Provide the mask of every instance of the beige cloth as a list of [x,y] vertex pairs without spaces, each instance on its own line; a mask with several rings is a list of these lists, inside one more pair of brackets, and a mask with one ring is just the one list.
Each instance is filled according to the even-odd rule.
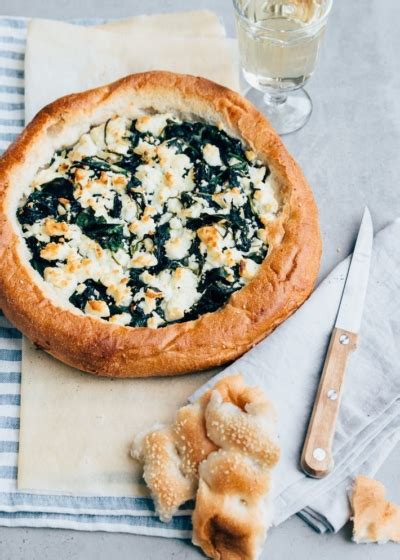
[[[96,377],[82,373],[57,361],[24,340],[22,359],[21,420],[18,483],[19,489],[80,493],[84,494],[141,496],[146,492],[140,480],[140,468],[127,454],[135,433],[156,422],[170,422],[179,406],[212,375],[210,371],[176,378],[117,380]],[[224,31],[217,17],[212,12],[193,12],[173,15],[143,16],[116,24],[89,29],[59,22],[35,20],[29,26],[26,59],[26,118],[27,122],[45,104],[61,95],[103,84],[132,72],[157,68],[203,75],[238,90],[237,66],[232,59],[232,42],[224,38]]]

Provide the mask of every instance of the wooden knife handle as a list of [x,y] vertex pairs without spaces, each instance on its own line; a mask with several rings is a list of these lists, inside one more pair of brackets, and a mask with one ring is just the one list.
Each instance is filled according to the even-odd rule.
[[326,358],[306,437],[300,462],[302,470],[308,475],[317,478],[321,478],[327,475],[333,467],[332,445],[341,398],[343,384],[348,358],[355,349],[357,344],[357,334],[345,330],[335,328],[332,333]]

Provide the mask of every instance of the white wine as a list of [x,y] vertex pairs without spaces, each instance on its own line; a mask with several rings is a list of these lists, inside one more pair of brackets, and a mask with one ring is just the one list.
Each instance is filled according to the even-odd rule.
[[304,4],[298,1],[292,4],[288,1],[284,2],[248,2],[247,7],[254,3],[257,10],[252,11],[252,19],[247,19],[237,16],[237,31],[242,68],[246,79],[251,86],[263,91],[279,90],[280,92],[293,90],[302,86],[312,74],[316,65],[319,47],[326,26],[312,25],[315,14],[309,2],[307,5],[308,9],[301,12],[301,17],[297,17],[296,10],[300,4],[304,9]]
[[300,129],[308,120],[312,112],[312,101],[303,86],[313,73],[317,62],[318,52],[332,5],[332,0],[233,0],[236,16],[238,42],[242,69],[245,78],[251,87],[246,91],[246,97],[267,116],[271,124],[279,134],[286,134]]

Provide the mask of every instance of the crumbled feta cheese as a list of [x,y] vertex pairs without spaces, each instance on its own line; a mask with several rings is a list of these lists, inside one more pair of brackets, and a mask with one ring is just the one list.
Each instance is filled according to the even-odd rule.
[[72,275],[66,274],[62,267],[48,267],[44,269],[44,279],[55,287],[63,290],[67,290],[67,293],[72,293],[77,284],[77,279]]
[[143,310],[146,315],[150,314],[155,310],[156,306],[156,299],[154,298],[149,297],[145,296],[143,300],[138,304]]
[[106,145],[105,144],[105,123],[102,124],[97,126],[92,127],[89,134],[90,134],[91,138],[98,149],[104,149]]
[[155,136],[160,136],[166,125],[168,120],[172,119],[172,114],[157,114],[155,115],[146,115],[138,118],[135,125],[136,129],[140,132],[149,132]]
[[116,117],[108,121],[105,126],[105,141],[108,150],[121,154],[125,154],[128,152],[130,145],[129,138],[130,134],[127,134],[131,123],[131,121],[123,117]]
[[130,259],[129,258],[129,254],[126,250],[122,249],[118,249],[113,255],[114,260],[120,265],[126,267],[128,264]]
[[194,273],[190,269],[182,268],[177,268],[172,274],[171,276],[173,291],[172,295],[166,303],[165,309],[166,319],[169,321],[179,320],[184,316],[185,312],[189,311],[194,304],[199,299],[201,294],[197,291],[198,283],[198,279]]
[[156,257],[152,254],[148,253],[136,252],[130,261],[130,265],[134,268],[148,268],[156,265],[158,261]]
[[167,257],[172,260],[180,260],[187,256],[192,243],[194,237],[194,233],[186,228],[172,230],[170,238],[166,243],[165,248]]
[[261,266],[254,261],[250,259],[243,259],[240,263],[239,270],[240,276],[246,280],[246,281],[250,281],[258,272],[260,267]]
[[199,218],[201,214],[204,210],[206,208],[205,204],[200,202],[196,202],[188,208],[183,210],[182,213],[184,217],[189,218]]
[[213,194],[212,199],[216,202],[223,208],[229,208],[233,206],[238,207],[245,205],[246,199],[242,193],[239,188],[235,187],[230,189],[214,195]]
[[98,317],[102,317],[102,318],[110,316],[110,311],[105,301],[99,300],[88,300],[84,309],[86,314]]
[[128,325],[131,321],[131,315],[128,313],[122,313],[111,316],[109,320],[110,323],[118,324],[124,326]]
[[126,195],[123,195],[121,203],[122,201],[121,219],[129,223],[136,219],[138,212],[138,210],[136,202]]
[[180,219],[176,217],[172,217],[169,222],[171,229],[178,230],[182,228],[182,223]]
[[265,183],[261,183],[255,191],[253,196],[254,206],[261,219],[263,223],[267,222],[274,218],[279,209],[279,203],[276,194],[275,187],[269,176]]
[[41,258],[52,261],[53,260],[61,260],[61,261],[66,259],[70,251],[70,249],[68,245],[64,243],[56,243],[52,242],[48,244],[42,249],[41,248],[40,254]]
[[155,231],[155,222],[151,217],[147,216],[143,216],[140,220],[134,220],[129,226],[129,230],[133,233],[140,239],[149,234],[153,234]]
[[203,147],[202,152],[203,150],[203,156],[207,164],[211,166],[221,166],[223,165],[220,157],[220,152],[218,147],[211,144],[207,144]]
[[44,225],[44,232],[50,236],[67,236],[69,232],[69,226],[65,221],[59,222],[51,218],[46,218]]
[[264,167],[249,167],[249,171],[250,179],[256,188],[261,183],[262,183],[266,172],[266,168]]
[[50,235],[46,234],[43,222],[42,220],[31,225],[24,225],[24,230],[23,237],[34,237],[39,241],[47,244],[50,240]]
[[85,157],[90,157],[96,155],[98,149],[92,138],[89,134],[84,134],[79,140],[77,144],[74,145],[73,149],[69,152],[68,156],[71,162],[77,161],[81,161]]
[[107,294],[111,296],[115,300],[116,305],[126,307],[131,303],[132,299],[132,293],[130,287],[126,285],[123,281],[117,284],[110,285],[107,289]]
[[178,214],[180,213],[182,209],[182,205],[180,201],[176,198],[172,198],[168,200],[168,208],[169,212],[170,212]]
[[164,322],[163,321],[160,316],[156,313],[153,313],[147,322],[147,327],[150,328],[155,329],[160,325]]
[[151,144],[140,139],[138,144],[133,150],[135,154],[139,155],[144,159],[146,163],[151,163],[154,158],[157,156],[156,147],[154,144]]

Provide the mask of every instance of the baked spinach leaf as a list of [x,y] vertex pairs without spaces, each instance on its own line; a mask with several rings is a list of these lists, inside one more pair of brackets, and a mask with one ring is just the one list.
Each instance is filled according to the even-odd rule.
[[119,162],[115,164],[103,159],[96,156],[91,157],[84,157],[80,162],[74,162],[74,168],[79,168],[88,169],[93,171],[95,176],[99,176],[102,171],[107,172],[119,173],[125,175],[129,173],[124,167],[120,166]]
[[24,205],[18,209],[17,214],[18,219],[21,224],[26,224],[31,225],[49,216],[56,217],[60,198],[66,199],[70,201],[74,201],[73,192],[73,186],[72,182],[64,178],[60,177],[42,185],[31,193]]
[[132,317],[131,321],[130,326],[137,327],[144,327],[147,325],[147,321],[149,317],[138,304],[135,306],[131,306],[130,312]]
[[86,305],[89,300],[106,300],[108,297],[106,292],[106,288],[100,283],[90,279],[84,282],[85,288],[82,292],[75,292],[68,300],[76,307],[83,311]]
[[[227,281],[227,272],[222,268],[215,268],[205,273],[200,283],[199,290],[203,292],[201,298],[185,316],[183,321],[193,320],[206,313],[215,311],[224,305],[232,293],[236,291],[241,286],[236,283]],[[235,275],[236,277],[238,271],[234,270]]]
[[78,214],[76,220],[76,224],[82,229],[83,233],[100,244],[103,248],[115,251],[122,247],[124,241],[123,228],[122,224],[113,224],[107,223],[104,217],[96,217],[92,209],[88,208]]
[[112,209],[109,212],[110,216],[113,218],[117,219],[121,217],[122,205],[122,201],[120,196],[116,193],[114,196],[113,205]]

